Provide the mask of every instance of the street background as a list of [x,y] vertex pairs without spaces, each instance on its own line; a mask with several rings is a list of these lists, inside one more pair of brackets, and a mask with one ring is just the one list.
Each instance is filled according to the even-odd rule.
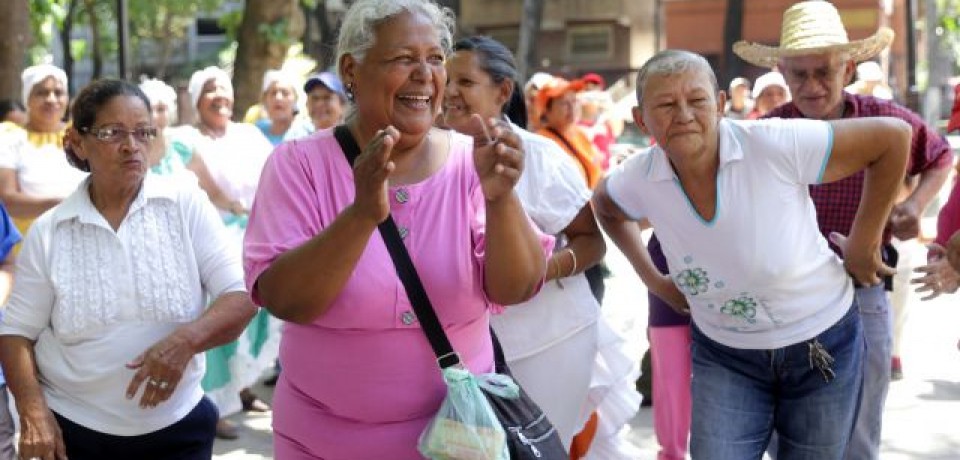
[[[957,346],[960,335],[960,293],[940,297],[931,301],[922,301],[915,295],[911,296],[903,346],[904,380],[892,382],[885,410],[881,460],[960,460],[960,351]],[[647,316],[646,290],[616,247],[608,241],[607,262],[614,275],[608,279],[603,312],[615,328],[628,338],[626,352],[639,359],[648,346],[645,335]],[[231,441],[217,440],[214,460],[256,460],[272,458],[271,414],[240,413],[230,418],[241,425],[241,438]],[[642,452],[641,459],[656,459],[657,445],[653,431],[651,408],[644,407],[633,420],[626,435]],[[272,397],[272,389],[258,384],[254,391],[268,402]],[[917,254],[916,260],[924,260],[923,254]]]

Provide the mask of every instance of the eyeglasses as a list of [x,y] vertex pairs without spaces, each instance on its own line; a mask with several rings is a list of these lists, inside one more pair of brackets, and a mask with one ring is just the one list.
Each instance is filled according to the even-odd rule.
[[135,140],[142,144],[148,143],[157,137],[158,131],[156,127],[148,126],[143,126],[128,130],[124,128],[116,126],[108,126],[99,128],[80,128],[79,131],[85,134],[91,134],[98,140],[102,142],[113,143],[117,143],[126,139],[132,134]]

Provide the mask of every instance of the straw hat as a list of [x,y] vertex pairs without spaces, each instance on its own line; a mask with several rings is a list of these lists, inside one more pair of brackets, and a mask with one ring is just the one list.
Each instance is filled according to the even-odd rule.
[[882,27],[873,35],[863,40],[849,41],[838,11],[830,2],[818,0],[798,2],[785,11],[782,22],[780,44],[779,48],[741,41],[734,44],[733,51],[744,60],[758,66],[769,68],[775,66],[780,58],[840,51],[848,53],[851,59],[858,62],[874,56],[891,44],[894,34],[888,27]]

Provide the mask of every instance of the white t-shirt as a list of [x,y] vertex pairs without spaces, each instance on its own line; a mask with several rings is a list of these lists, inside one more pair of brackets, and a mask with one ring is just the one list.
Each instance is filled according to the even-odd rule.
[[66,200],[37,219],[26,236],[17,264],[15,281],[0,327],[0,335],[17,335],[36,341],[34,349],[46,403],[54,411],[83,426],[104,433],[126,436],[146,434],[173,424],[189,413],[204,395],[199,384],[205,369],[203,353],[194,355],[170,399],[149,410],[138,407],[141,393],[131,400],[124,396],[135,371],[124,366],[182,324],[198,319],[207,306],[205,292],[214,298],[229,292],[245,292],[238,246],[230,244],[216,211],[200,188],[185,181],[173,181],[150,174],[117,232],[113,230],[90,201],[87,179]]
[[719,125],[719,159],[716,212],[712,221],[704,221],[689,201],[663,150],[658,145],[627,159],[609,174],[608,194],[631,219],[649,218],[661,240],[673,281],[686,296],[695,324],[710,338],[722,344],[743,349],[774,349],[810,339],[834,324],[846,313],[852,302],[853,286],[839,258],[831,251],[818,229],[814,206],[808,194],[808,184],[820,183],[832,149],[832,130],[827,122],[804,120],[723,121]]
[[[520,359],[536,353],[595,323],[599,315],[600,308],[591,291],[584,275],[580,274],[560,280],[564,287],[560,288],[556,281],[546,282],[538,294],[526,302],[508,307],[500,314],[491,316],[491,323],[509,361]],[[513,130],[520,136],[524,151],[524,170],[515,190],[527,214],[543,233],[556,235],[569,225],[590,198],[591,193],[572,158],[553,141],[514,125]]]
[[70,165],[62,147],[54,144],[35,145],[29,141],[25,129],[6,130],[0,138],[0,168],[15,170],[21,192],[32,197],[55,198],[64,198],[75,190],[77,186],[88,174]]

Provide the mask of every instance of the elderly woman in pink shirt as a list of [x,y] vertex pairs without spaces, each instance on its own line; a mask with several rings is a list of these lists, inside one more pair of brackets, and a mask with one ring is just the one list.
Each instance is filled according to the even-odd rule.
[[282,371],[274,398],[275,455],[279,459],[418,459],[417,438],[438,410],[446,391],[437,363],[376,226],[391,214],[448,337],[466,367],[477,374],[493,370],[489,311],[530,298],[541,285],[553,240],[534,231],[513,190],[523,170],[517,135],[489,120],[488,131],[500,141],[475,147],[471,138],[433,127],[446,85],[445,57],[452,43],[453,13],[424,0],[361,0],[354,3],[343,18],[338,46],[338,71],[355,105],[344,125],[363,150],[352,168],[331,130],[321,130],[310,137],[282,144],[266,162],[245,238],[245,273],[256,301],[286,322],[281,347]]

